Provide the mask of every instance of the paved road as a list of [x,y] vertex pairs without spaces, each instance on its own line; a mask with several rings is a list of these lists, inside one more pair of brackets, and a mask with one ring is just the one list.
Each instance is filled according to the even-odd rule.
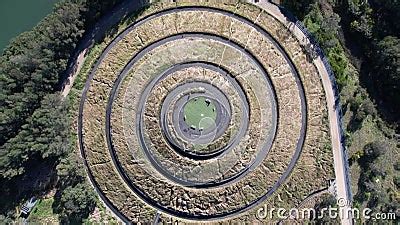
[[[253,27],[265,36],[269,38],[274,45],[284,56],[292,71],[295,76],[297,85],[299,89],[302,109],[302,128],[295,152],[286,170],[269,191],[263,196],[244,207],[231,212],[212,215],[193,215],[182,212],[178,212],[165,207],[159,203],[147,197],[128,177],[121,166],[116,159],[115,151],[114,151],[111,138],[110,127],[110,119],[112,103],[121,81],[128,70],[123,71],[117,80],[116,84],[111,92],[110,101],[108,105],[106,115],[107,119],[106,128],[106,132],[107,140],[111,155],[113,156],[113,162],[121,176],[129,186],[140,198],[160,211],[175,216],[192,220],[208,220],[221,219],[242,213],[257,206],[274,193],[287,178],[296,164],[301,152],[303,145],[305,136],[307,113],[304,90],[296,70],[293,63],[283,49],[271,36],[271,35],[260,27],[255,25],[251,21],[239,16],[223,10],[207,8],[205,7],[183,7],[181,8],[169,9],[155,15],[150,16],[132,26],[132,29],[146,21],[155,17],[171,13],[182,11],[209,11],[233,17],[234,18]],[[125,68],[129,68],[137,61],[137,57],[146,54],[148,51],[142,51],[132,58],[132,59]],[[255,161],[258,165],[265,157],[265,155],[259,155]],[[257,59],[256,64],[260,66],[265,75],[268,76],[261,64]],[[196,34],[199,36],[204,36],[207,38],[218,38],[205,34]],[[176,180],[176,178],[165,174],[168,179]],[[116,39],[119,40],[127,33],[123,33]],[[247,51],[242,45],[241,51]],[[114,46],[116,43],[111,43],[110,47]],[[248,172],[255,168],[250,167]],[[188,34],[182,34],[182,37]],[[179,39],[179,35],[175,37]],[[251,55],[248,51],[247,53]],[[149,159],[151,162],[151,157]],[[155,166],[157,165],[153,162]]]
[[[215,126],[211,130],[204,134],[202,133],[200,139],[193,142],[198,143],[207,143],[211,142],[216,138],[222,136],[228,127],[231,120],[230,104],[227,96],[220,90],[211,84],[204,82],[200,84],[196,81],[178,87],[170,92],[164,100],[160,115],[161,121],[161,126],[165,133],[165,138],[169,145],[173,147],[173,149],[183,156],[195,160],[207,160],[222,156],[226,153],[228,149],[232,149],[244,135],[248,127],[248,123],[242,123],[239,129],[239,131],[226,146],[221,149],[217,149],[216,151],[200,153],[188,151],[185,151],[176,141],[172,136],[168,128],[167,115],[169,106],[175,97],[180,94],[185,92],[190,89],[197,88],[200,86],[206,90],[205,93],[198,93],[190,94],[190,99],[199,96],[210,95],[207,97],[219,102],[219,107],[217,104],[216,110],[218,113]],[[230,76],[229,72],[215,65],[208,62],[196,62],[177,64],[170,68],[172,72],[186,68],[193,67],[201,67],[216,72],[224,77],[236,90],[241,99],[242,110],[241,114],[244,121],[248,121],[249,113],[249,107],[247,98],[242,89],[235,79]],[[176,129],[181,129],[181,127],[189,126],[181,124],[186,123],[178,118],[182,118],[184,104],[186,103],[186,99],[181,99],[176,102],[174,107],[176,107],[176,115],[174,115],[173,123]],[[183,131],[177,130],[177,134],[184,136]]]
[[[147,0],[125,0],[101,18],[92,29],[86,32],[79,43],[73,55],[69,60],[67,69],[65,73],[65,77],[66,81],[63,83],[62,88],[61,95],[66,97],[69,93],[76,77],[79,73],[85,59],[87,51],[89,50],[96,41],[100,41],[107,31],[117,24],[126,16],[141,9],[145,6],[149,4]],[[126,217],[119,212],[116,208],[104,195],[97,187],[95,179],[89,169],[87,169],[87,172],[90,182],[100,197],[100,199],[113,215],[123,222],[129,224],[130,222]],[[78,131],[79,145],[82,158],[86,159],[86,155],[84,151],[82,139],[82,112],[80,109],[78,119]],[[85,167],[88,168],[87,161],[83,160]],[[80,107],[81,109],[83,107],[83,103],[81,100]],[[93,77],[89,79],[92,80]]]
[[[141,116],[137,118],[138,123],[136,128],[139,135],[140,143],[147,157],[155,168],[164,176],[168,179],[178,184],[189,187],[198,188],[208,188],[224,186],[233,183],[242,178],[257,167],[267,155],[275,137],[277,120],[277,112],[273,112],[273,118],[274,128],[269,136],[269,140],[263,148],[255,160],[244,168],[242,171],[234,176],[215,183],[201,183],[183,180],[176,177],[168,171],[164,169],[156,159],[155,159],[144,140],[142,129],[142,121]],[[156,42],[145,48],[141,52],[134,56],[130,62],[120,74],[111,92],[106,114],[106,118],[107,122],[106,129],[107,140],[110,142],[109,146],[112,151],[113,149],[113,154],[115,154],[112,143],[112,139],[110,129],[111,125],[109,124],[111,115],[112,104],[122,81],[126,76],[136,62],[148,52],[155,48],[171,41],[178,40],[182,38],[189,38],[194,37],[219,41],[234,48],[239,50],[253,61],[254,64],[258,65],[258,69],[262,72],[266,79],[270,79],[268,75],[257,59],[249,53],[244,51],[242,47],[233,42],[221,37],[207,34],[191,33],[185,33],[171,36]],[[186,66],[185,64],[179,64],[168,69],[158,77],[156,77],[150,85],[145,89],[139,102],[138,108],[140,109],[138,115],[142,115],[145,102],[145,96],[147,96],[150,91],[152,86],[160,79]],[[244,127],[248,128],[248,119],[245,119]],[[242,96],[242,101],[247,102],[246,96]],[[242,129],[240,136],[243,136],[246,131]],[[277,105],[275,98],[272,105]],[[172,13],[177,11],[167,11],[167,13]],[[235,145],[241,140],[235,140]],[[243,109],[249,111],[248,106]],[[246,117],[247,118],[248,113],[245,113]]]
[[111,10],[104,15],[94,26],[94,27],[87,30],[77,46],[74,51],[73,56],[69,59],[68,66],[64,75],[65,81],[62,85],[61,90],[61,94],[64,98],[68,95],[73,85],[74,81],[76,77],[79,73],[84,63],[87,51],[98,41],[101,41],[108,31],[109,31],[116,25],[124,18],[134,12],[138,11],[151,2],[151,0],[125,0],[116,6]]
[[[114,45],[124,36],[137,26],[147,20],[163,14],[172,13],[184,10],[194,10],[199,11],[203,10],[219,13],[233,17],[253,27],[266,36],[285,57],[296,79],[296,82],[300,91],[301,104],[302,108],[302,123],[301,134],[297,144],[296,150],[286,170],[269,191],[263,196],[244,207],[231,212],[214,215],[193,215],[177,211],[164,207],[159,203],[151,199],[147,198],[146,194],[141,192],[141,190],[128,178],[119,164],[114,153],[110,133],[110,124],[106,123],[106,130],[108,134],[107,140],[113,162],[121,176],[134,192],[144,201],[160,211],[175,216],[192,220],[208,220],[221,219],[242,213],[257,206],[264,201],[274,193],[287,178],[296,164],[301,152],[303,146],[305,134],[307,117],[307,111],[304,91],[296,70],[293,63],[278,43],[264,30],[260,27],[253,24],[251,21],[226,11],[202,7],[185,7],[183,8],[179,8],[167,10],[161,13],[147,17],[129,28],[119,35],[103,52],[99,60],[94,67],[85,86],[82,97],[80,106],[78,122],[78,132],[81,150],[83,157],[85,157],[82,129],[83,110],[89,88],[95,72],[102,61]],[[116,211],[111,202],[106,199],[100,190],[96,188],[96,190],[107,204]],[[95,181],[89,169],[89,176],[93,184],[96,186]],[[107,108],[107,117],[109,117],[111,110],[111,104],[109,104]],[[127,221],[126,217],[118,212],[117,214],[125,221]],[[116,88],[110,95],[115,95]],[[256,160],[262,160],[260,157]]]
[[[349,180],[347,156],[342,142],[343,138],[340,131],[341,130],[340,113],[336,103],[337,98],[335,94],[336,90],[336,86],[331,80],[329,76],[328,67],[327,69],[320,55],[313,61],[321,75],[322,82],[325,90],[328,107],[329,118],[330,126],[331,140],[334,159],[334,164],[337,188],[337,199],[344,202],[349,203],[351,202],[351,192]],[[299,29],[293,21],[289,21],[288,19],[277,6],[270,3],[266,0],[261,0],[257,3],[253,3],[265,10],[283,23],[287,25],[302,44],[306,45],[310,43],[309,39],[300,28]],[[352,224],[352,217],[347,218],[342,218],[341,223],[344,224]],[[350,210],[350,206],[346,204],[346,205],[340,208],[343,210]]]

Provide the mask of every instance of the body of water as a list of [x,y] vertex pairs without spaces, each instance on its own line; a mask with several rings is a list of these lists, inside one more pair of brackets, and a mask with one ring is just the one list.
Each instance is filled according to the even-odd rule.
[[0,54],[7,45],[8,45],[12,38],[16,37],[20,33],[31,30],[38,22],[51,12],[55,4],[59,0],[0,0]]

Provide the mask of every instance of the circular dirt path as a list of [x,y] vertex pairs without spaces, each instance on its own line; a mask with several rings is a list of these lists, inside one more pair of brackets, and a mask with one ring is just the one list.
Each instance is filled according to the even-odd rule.
[[[87,119],[86,115],[91,105],[99,103],[91,97],[96,91],[92,84],[100,85],[109,90],[107,99],[101,99],[105,104],[103,117],[99,117],[100,126],[96,125],[96,129],[103,130],[109,156],[118,176],[134,195],[151,208],[177,218],[199,221],[206,220],[219,220],[237,216],[261,204],[273,194],[288,178],[299,159],[306,138],[308,105],[304,88],[299,73],[291,57],[269,32],[249,19],[227,10],[200,6],[186,6],[162,10],[138,20],[115,38],[103,52],[92,70],[83,92],[79,110],[78,129],[80,147],[93,182],[102,182],[95,168],[96,154],[91,150],[87,153],[89,134],[93,132],[88,124],[94,124],[95,118]],[[210,74],[204,76],[205,81],[198,81],[199,77],[190,75],[186,80],[182,78],[186,69],[202,68],[205,74],[209,70],[229,81],[239,97],[238,101],[246,104],[233,106],[242,120],[233,138],[225,142],[225,146],[208,154],[198,154],[182,149],[181,145],[165,135],[170,135],[167,129],[179,129],[181,120],[171,124],[168,120],[168,112],[165,106],[172,104],[173,98],[160,99],[157,103],[151,100],[156,99],[158,91],[162,90],[166,93],[181,92],[178,86],[163,86],[163,82],[167,84],[171,80],[183,79],[182,87],[196,89],[195,85],[186,85],[192,82],[203,82],[216,88],[210,88],[212,95],[221,98],[223,87],[217,86]],[[117,78],[111,82],[95,75],[106,70],[104,65],[110,65],[108,59],[115,48],[143,25],[150,24],[155,20],[185,13],[210,13],[219,17],[225,17],[237,21],[261,35],[274,51],[275,57],[281,59],[287,69],[284,74],[294,81],[289,90],[296,91],[297,97],[290,99],[282,98],[285,87],[277,87],[281,67],[267,68],[265,59],[248,46],[235,39],[195,29],[191,31],[183,31],[168,35],[143,46],[126,61],[121,71],[115,71]],[[244,203],[233,207],[228,207],[220,212],[209,212],[195,213],[186,209],[187,201],[201,199],[201,194],[218,193],[217,188],[228,190],[232,188],[240,188],[244,183],[259,182],[258,176],[265,176],[259,169],[268,160],[272,160],[277,149],[271,150],[287,130],[280,130],[286,125],[280,117],[282,109],[286,113],[294,109],[301,127],[293,140],[293,148],[290,159],[286,157],[287,163],[283,163],[284,170],[280,170],[279,175],[271,179],[271,184],[265,189],[255,194]],[[157,60],[156,56],[173,44],[184,40],[195,49],[197,41],[209,41],[224,46],[222,56],[229,51],[237,53],[250,64],[256,78],[263,81],[258,84],[250,79],[233,73],[234,67],[228,68],[221,62],[197,60],[197,55],[188,57],[185,62],[177,63],[150,76],[151,70],[144,85],[129,81],[135,73],[140,74],[145,58],[148,63]],[[182,168],[198,164],[203,171],[212,168],[203,165],[217,165],[221,171],[220,163],[237,153],[238,149],[245,152],[237,157],[245,163],[238,162],[225,174],[220,171],[216,173],[209,171],[211,178],[197,181],[192,177],[177,172],[167,166],[174,161],[178,166],[183,161]],[[175,206],[154,197],[154,190],[149,190],[150,181],[161,177],[160,187],[170,188],[193,196],[182,200]],[[218,109],[216,115],[230,116],[230,118],[216,118],[215,123],[221,130],[215,129],[215,137],[223,135],[235,121],[223,126],[222,121],[233,121],[233,116]],[[268,113],[271,129],[255,134],[253,129],[260,126],[257,115]],[[109,198],[109,192],[99,183],[98,193],[113,207],[121,209],[120,203]],[[124,105],[130,90],[134,90],[140,93],[134,100],[137,104],[129,103]],[[126,111],[135,117],[128,120],[135,122],[127,124],[117,113]],[[263,100],[256,87],[260,84],[266,84],[267,94]],[[134,163],[122,157],[129,152],[133,155]],[[154,178],[141,180],[147,172]],[[298,109],[291,105],[298,98]],[[119,120],[123,121],[125,128],[121,128]],[[162,135],[155,135],[151,132],[161,132]],[[127,221],[129,216],[121,214]],[[135,90],[136,85],[143,90]],[[210,143],[218,139],[212,137]],[[174,107],[183,107],[182,103]],[[161,112],[155,117],[154,112]],[[123,148],[120,143],[127,143]],[[222,94],[229,99],[230,95]],[[127,140],[119,140],[125,136]],[[277,71],[278,75],[270,73]]]

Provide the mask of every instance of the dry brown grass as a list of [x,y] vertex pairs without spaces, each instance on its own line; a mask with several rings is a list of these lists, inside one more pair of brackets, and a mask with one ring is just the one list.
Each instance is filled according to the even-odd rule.
[[[264,193],[284,171],[291,158],[300,129],[300,101],[296,84],[282,56],[265,37],[244,25],[224,16],[203,12],[201,13],[182,13],[179,17],[172,15],[157,19],[131,33],[116,45],[103,62],[97,71],[89,92],[84,111],[84,130],[85,150],[88,160],[89,168],[96,178],[97,185],[122,213],[134,220],[152,217],[154,212],[133,194],[121,179],[111,163],[111,158],[105,140],[105,107],[113,83],[127,61],[145,45],[163,37],[182,31],[199,31],[211,33],[229,38],[248,48],[262,63],[270,75],[277,94],[280,116],[277,138],[268,156],[256,170],[239,182],[227,188],[200,192],[194,192],[187,188],[177,187],[173,188],[175,196],[180,196],[180,203],[164,198],[171,196],[172,184],[158,175],[149,177],[143,169],[146,165],[141,162],[137,163],[129,150],[133,148],[138,150],[139,146],[133,145],[128,148],[118,112],[112,121],[115,145],[121,164],[125,165],[127,171],[152,198],[157,199],[169,207],[193,213],[212,213],[230,210],[241,205],[245,205],[246,201]],[[211,3],[199,3],[203,5],[210,5],[232,10],[255,21],[265,29],[281,43],[292,59],[300,74],[300,78],[303,83],[307,100],[308,114],[306,139],[301,156],[289,179],[266,203],[278,206],[294,206],[312,192],[325,186],[327,180],[333,178],[332,153],[325,145],[329,142],[328,126],[326,122],[326,102],[319,75],[314,65],[308,61],[298,42],[290,35],[282,35],[283,25],[269,15],[254,7],[240,4],[237,9],[231,5]],[[242,74],[244,70],[237,64],[230,63],[231,58],[228,51],[221,59],[221,63],[232,69],[234,75]],[[262,126],[256,118],[250,121],[253,127],[250,135],[255,135],[256,141]],[[260,100],[256,93],[251,94],[248,89],[251,106],[255,113]],[[165,8],[175,6],[175,4],[153,5],[145,14],[149,14]],[[254,86],[258,80],[250,76],[245,77],[239,76],[238,81]],[[137,72],[135,76],[139,85],[144,85],[147,78],[145,73]],[[249,219],[254,220],[254,210],[248,212]],[[117,100],[115,106],[122,108],[122,103]],[[129,136],[136,136],[135,132],[130,131]],[[148,213],[140,214],[145,207]],[[205,205],[211,201],[217,204]],[[135,106],[128,104],[128,109]],[[157,185],[148,186],[149,182]],[[252,38],[248,41],[249,33]],[[256,88],[260,92],[262,88]]]

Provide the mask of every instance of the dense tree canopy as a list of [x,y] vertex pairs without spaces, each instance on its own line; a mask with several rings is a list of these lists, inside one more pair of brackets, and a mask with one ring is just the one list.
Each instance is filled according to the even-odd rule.
[[90,0],[85,1],[73,0],[67,0],[56,5],[54,12],[41,21],[32,31],[26,32],[15,38],[5,50],[3,54],[0,58],[0,146],[4,145],[7,141],[16,136],[20,131],[21,127],[27,123],[27,120],[40,105],[41,100],[49,93],[53,93],[59,89],[68,61],[84,32],[85,26],[89,27],[94,23],[96,18],[100,17],[106,10],[111,8],[121,0],[106,1]]
[[23,125],[19,133],[0,147],[0,173],[3,178],[10,178],[22,174],[25,170],[24,166],[26,162],[32,158],[35,159],[43,159],[61,156],[67,152],[67,145],[69,125],[66,115],[66,107],[62,100],[60,95],[56,94],[52,94],[44,97],[44,98],[41,102],[41,107],[36,110],[27,120],[27,124]]
[[303,20],[304,18],[310,10],[311,7],[315,0],[305,0],[301,1],[287,0],[282,0],[281,3],[282,6],[286,8],[291,10],[300,20]]
[[[41,193],[47,184],[41,185],[40,191],[35,185],[25,190],[26,178],[35,179],[39,168],[31,169],[40,162],[46,162],[39,169],[51,170],[44,173],[55,177],[45,180],[49,182],[56,179],[58,206],[61,214],[66,218],[70,217],[79,220],[86,215],[94,207],[94,198],[91,188],[86,185],[83,169],[76,169],[82,166],[71,147],[69,130],[71,126],[68,113],[68,100],[61,97],[58,93],[64,80],[68,62],[76,49],[86,30],[90,30],[103,14],[111,9],[122,0],[63,0],[56,5],[52,13],[43,19],[35,28],[16,37],[8,46],[0,57],[0,192],[3,197],[0,203],[0,218],[7,219],[14,216],[13,210],[19,203],[34,195]],[[57,174],[54,169],[58,163]]]
[[78,223],[82,223],[82,219],[87,218],[89,213],[93,211],[96,205],[96,197],[92,191],[90,191],[92,187],[88,187],[87,184],[81,183],[76,184],[78,185],[73,186],[69,186],[65,189],[64,189],[60,198],[57,202],[56,208],[57,212],[60,216],[62,221],[71,223],[72,222]]
[[42,22],[31,31],[22,34],[12,41],[0,59],[0,146],[16,136],[26,121],[35,110],[40,107],[40,102],[48,93],[52,93],[56,91],[62,74],[66,68],[67,62],[83,32],[83,24],[81,16],[84,10],[84,6],[80,4],[67,1],[57,5],[55,12],[46,17]]
[[10,179],[24,172],[24,163],[29,160],[32,154],[39,154],[42,158],[55,157],[62,155],[65,150],[66,133],[68,126],[65,120],[67,114],[65,107],[61,105],[62,100],[50,94],[59,91],[63,76],[70,58],[84,33],[86,27],[90,28],[97,19],[121,0],[104,1],[94,0],[65,0],[56,5],[54,12],[46,17],[31,31],[23,33],[13,40],[0,57],[0,165],[1,177]]
[[396,106],[396,109],[400,109],[399,105],[400,103],[400,39],[396,37],[391,36],[387,36],[382,40],[378,43],[376,49],[374,53],[374,76],[377,83],[376,83],[379,88],[384,94],[383,96],[385,100],[390,102]]
[[393,35],[400,36],[400,0],[384,0],[386,1],[378,0],[370,0],[369,3],[373,13],[373,17],[375,21],[375,25],[374,29],[377,36],[384,37],[389,35]]
[[[400,31],[400,1],[396,0],[389,0],[385,1],[377,0],[362,1],[348,0],[346,6],[348,6],[347,18],[346,19],[350,24],[350,32],[354,33],[351,37],[358,41],[358,44],[361,48],[366,66],[371,67],[366,70],[370,73],[363,74],[373,81],[371,86],[376,92],[374,95],[384,100],[386,108],[395,112],[400,110]],[[399,122],[400,120],[400,115],[394,115]]]

